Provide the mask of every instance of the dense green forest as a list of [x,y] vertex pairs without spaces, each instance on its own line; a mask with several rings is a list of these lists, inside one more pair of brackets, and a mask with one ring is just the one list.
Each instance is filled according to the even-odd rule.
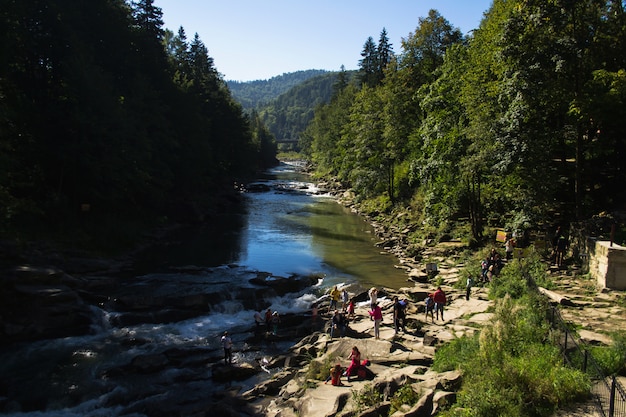
[[18,235],[23,232],[72,234],[80,230],[85,239],[95,238],[94,234],[128,230],[124,224],[187,219],[190,212],[202,212],[212,207],[212,194],[226,184],[232,188],[233,179],[242,178],[275,161],[276,145],[272,136],[259,120],[245,114],[215,67],[206,47],[197,34],[189,41],[182,27],[175,33],[164,29],[161,10],[150,1],[92,0],[85,2],[55,0],[3,1],[0,10],[2,46],[0,50],[0,230]]
[[317,70],[311,69],[282,74],[266,80],[245,81],[247,82],[227,80],[227,84],[232,93],[233,97],[242,105],[245,110],[251,110],[256,109],[283,94],[292,88],[310,79],[327,73],[325,70]]
[[494,0],[477,29],[465,36],[434,9],[418,22],[416,29],[402,40],[401,51],[394,53],[384,28],[377,43],[371,36],[363,45],[358,84],[346,83],[329,104],[318,109],[302,140],[305,154],[315,165],[320,176],[332,177],[355,190],[357,198],[372,212],[392,212],[399,207],[409,207],[413,224],[432,236],[449,236],[456,224],[467,224],[466,234],[479,242],[488,225],[522,231],[551,222],[570,222],[625,208],[626,195],[621,189],[626,179],[623,162],[626,155],[626,20],[623,1],[517,0]]
[[[268,129],[276,139],[280,150],[299,150],[298,143],[302,133],[307,127],[313,118],[316,108],[328,103],[340,84],[354,78],[356,71],[346,71],[342,68],[340,72],[331,72],[315,70],[301,71],[276,77],[266,81],[256,81],[245,83],[228,83],[233,93],[233,97],[240,101],[245,110],[255,117],[259,117]],[[279,91],[283,91],[279,95],[275,93]]]

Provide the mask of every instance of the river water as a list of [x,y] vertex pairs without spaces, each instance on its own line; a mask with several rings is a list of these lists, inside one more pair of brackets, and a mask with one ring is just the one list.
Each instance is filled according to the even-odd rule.
[[[180,285],[199,285],[228,294],[235,294],[238,288],[250,286],[249,280],[258,270],[278,276],[316,274],[323,277],[317,285],[299,293],[268,300],[272,309],[284,313],[307,311],[312,303],[334,285],[347,286],[352,294],[373,286],[383,286],[396,289],[406,285],[406,274],[393,267],[397,260],[374,245],[376,241],[372,228],[366,221],[319,191],[306,175],[299,172],[298,166],[284,163],[265,174],[256,184],[267,190],[246,193],[243,211],[221,213],[211,225],[181,232],[175,242],[152,250],[137,260],[137,274],[119,293],[140,291],[143,286],[173,281]],[[92,335],[39,342],[20,346],[0,352],[0,378],[14,398],[0,398],[0,403],[8,403],[6,416],[118,416],[120,408],[103,406],[114,392],[102,393],[100,376],[102,371],[128,362],[138,355],[176,347],[205,346],[219,351],[219,335],[227,328],[234,334],[235,344],[247,337],[254,310],[244,309],[242,301],[226,295],[223,301],[207,307],[206,315],[173,323],[117,327],[110,324],[115,311],[93,311],[96,317]],[[128,344],[130,338],[150,342],[139,345]],[[120,386],[118,390],[133,390],[131,380],[128,386]]]

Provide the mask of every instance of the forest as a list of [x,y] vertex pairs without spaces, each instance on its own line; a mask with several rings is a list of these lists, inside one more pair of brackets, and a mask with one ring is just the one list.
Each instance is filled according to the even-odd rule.
[[186,220],[215,207],[214,195],[221,189],[231,187],[234,180],[246,178],[257,170],[275,163],[276,145],[273,137],[260,121],[245,114],[214,65],[207,48],[197,34],[189,40],[182,26],[177,33],[163,29],[162,12],[151,0],[95,0],[83,2],[57,0],[3,1],[0,10],[2,46],[0,60],[0,232],[19,238],[48,235],[76,242],[126,238],[112,233],[133,235],[136,229],[169,221]]
[[466,235],[476,242],[484,238],[486,227],[499,227],[516,232],[603,217],[616,222],[614,214],[625,210],[626,195],[621,188],[626,178],[623,161],[626,156],[626,24],[622,0],[494,0],[477,29],[465,36],[434,9],[420,19],[414,32],[402,39],[400,52],[395,53],[384,28],[377,43],[371,36],[364,44],[356,83],[343,83],[327,105],[318,108],[311,124],[302,135],[301,146],[320,176],[333,178],[354,190],[356,197],[371,213],[393,214],[398,207],[408,207],[413,221],[431,237],[451,236],[456,224],[466,224]]

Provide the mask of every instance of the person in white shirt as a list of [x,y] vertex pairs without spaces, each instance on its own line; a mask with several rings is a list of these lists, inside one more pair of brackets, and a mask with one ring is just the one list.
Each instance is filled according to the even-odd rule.
[[221,338],[221,342],[223,346],[224,350],[224,358],[225,364],[232,364],[232,346],[233,344],[232,340],[227,331],[226,330]]

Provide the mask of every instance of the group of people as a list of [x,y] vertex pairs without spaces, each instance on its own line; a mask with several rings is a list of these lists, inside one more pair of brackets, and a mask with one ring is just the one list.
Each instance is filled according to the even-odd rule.
[[447,298],[445,292],[440,288],[442,287],[437,287],[436,291],[427,295],[425,299],[425,321],[427,321],[429,314],[433,323],[436,317],[438,321],[440,316],[442,321],[444,318],[444,309],[447,302]]
[[281,321],[279,313],[276,311],[272,312],[270,308],[268,308],[262,317],[261,310],[257,310],[254,314],[254,319],[256,327],[258,333],[262,328],[264,324],[266,328],[266,331],[268,334],[277,335],[279,325]]
[[481,261],[481,277],[482,281],[486,283],[491,281],[494,276],[497,276],[504,265],[503,261],[500,255],[495,248],[492,248],[489,254],[485,259]]
[[330,381],[333,386],[340,386],[344,385],[341,381],[341,376],[346,376],[349,383],[351,381],[351,377],[355,377],[363,379],[367,376],[367,366],[369,362],[361,359],[361,353],[356,345],[354,346],[351,351],[347,359],[351,362],[345,371],[339,362],[331,368],[328,377],[325,382],[326,385]]

